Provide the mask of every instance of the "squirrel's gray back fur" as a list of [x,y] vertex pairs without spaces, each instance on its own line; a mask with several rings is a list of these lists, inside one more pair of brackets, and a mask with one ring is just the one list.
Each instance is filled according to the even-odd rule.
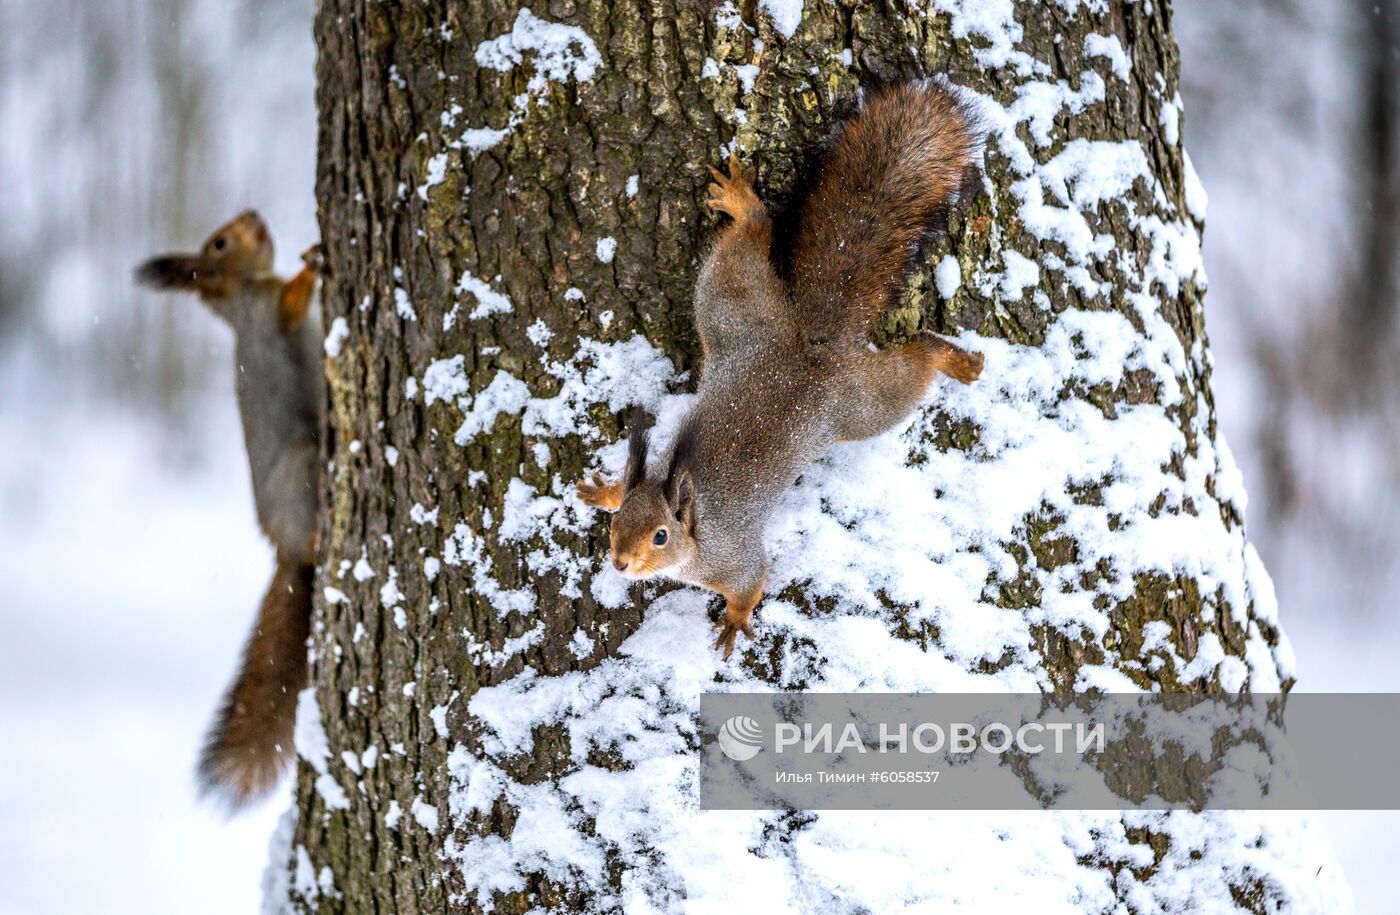
[[701,552],[681,576],[684,580],[725,580],[753,588],[759,586],[767,563],[754,561],[764,555],[763,535],[783,494],[813,459],[826,452],[835,439],[833,401],[839,396],[832,383],[840,376],[833,368],[836,353],[822,353],[809,361],[792,359],[792,347],[776,342],[759,344],[745,371],[728,361],[722,370],[703,373],[696,404],[686,421],[697,437],[695,535]]

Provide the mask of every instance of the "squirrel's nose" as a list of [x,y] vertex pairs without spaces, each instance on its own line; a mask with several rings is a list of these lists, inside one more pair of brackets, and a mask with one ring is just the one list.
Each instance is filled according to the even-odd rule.
[[616,570],[620,572],[625,572],[629,564],[627,560],[615,554],[612,559],[612,563]]

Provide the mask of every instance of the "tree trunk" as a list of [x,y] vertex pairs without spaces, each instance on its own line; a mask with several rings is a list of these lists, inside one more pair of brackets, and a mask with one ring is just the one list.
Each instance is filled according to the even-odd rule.
[[[299,709],[297,819],[285,859],[293,909],[359,912],[677,910],[683,901],[737,910],[874,911],[966,905],[973,910],[1127,911],[1329,909],[1344,889],[1319,844],[1290,818],[1187,814],[701,813],[695,803],[693,725],[702,689],[1027,691],[1074,688],[1271,691],[1293,682],[1269,581],[1243,534],[1243,489],[1214,423],[1198,246],[1204,202],[1180,142],[1176,50],[1165,3],[982,4],[765,0],[753,4],[580,0],[522,9],[503,0],[393,4],[322,0],[317,14],[320,220],[330,273],[325,285],[330,411],[312,684]],[[760,193],[780,208],[807,157],[865,85],[938,73],[982,96],[988,130],[985,190],[958,210],[879,336],[886,343],[922,326],[957,335],[988,356],[982,380],[967,389],[937,388],[909,429],[839,449],[803,476],[774,534],[775,568],[750,641],[726,664],[707,645],[718,602],[698,591],[646,584],[627,591],[606,566],[606,521],[574,501],[570,484],[588,468],[620,468],[619,420],[632,403],[674,412],[699,365],[688,297],[716,220],[704,205],[707,170],[732,143],[757,167]]]

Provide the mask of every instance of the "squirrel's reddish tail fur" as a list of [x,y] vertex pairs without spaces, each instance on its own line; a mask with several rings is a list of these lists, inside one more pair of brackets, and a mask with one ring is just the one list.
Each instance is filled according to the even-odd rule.
[[818,170],[819,179],[801,202],[791,252],[793,296],[808,325],[831,331],[866,333],[870,324],[891,305],[920,242],[956,198],[978,145],[971,113],[949,91],[933,83],[905,83],[873,91],[851,118],[840,127]]
[[199,769],[203,789],[224,798],[235,807],[269,790],[277,782],[293,752],[292,736],[298,695],[307,678],[306,641],[309,633],[313,567],[279,557],[273,577],[244,650],[242,665],[227,693],[204,746]]

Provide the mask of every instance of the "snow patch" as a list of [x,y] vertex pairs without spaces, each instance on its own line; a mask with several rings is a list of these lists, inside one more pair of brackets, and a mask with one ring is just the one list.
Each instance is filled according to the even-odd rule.
[[615,255],[617,245],[616,240],[612,237],[605,237],[600,239],[596,242],[595,249],[595,254],[598,260],[604,264],[611,264]]
[[542,91],[549,80],[560,81],[574,80],[582,82],[591,80],[603,61],[593,40],[580,28],[559,23],[552,23],[538,18],[529,8],[521,8],[510,32],[479,44],[475,51],[475,59],[479,66],[506,73],[523,62],[527,54],[532,55],[535,73],[528,86],[532,92]]
[[334,359],[340,356],[344,342],[349,338],[349,330],[348,325],[344,317],[338,316],[332,321],[324,343],[324,351],[327,357]]
[[344,789],[329,772],[329,761],[331,754],[328,739],[325,733],[314,687],[309,687],[299,692],[294,728],[294,741],[298,755],[308,763],[318,775],[315,784],[315,788],[327,810],[349,810],[349,803]]
[[939,294],[945,301],[952,299],[961,286],[962,282],[961,268],[958,261],[952,254],[943,256],[935,270],[935,281]]
[[427,164],[424,182],[416,189],[419,198],[425,201],[428,199],[428,192],[434,187],[444,182],[447,164],[447,153],[438,153],[430,158]]
[[804,0],[759,0],[759,7],[767,13],[775,29],[785,38],[791,38],[797,30],[802,20]]
[[438,810],[436,806],[427,803],[417,796],[411,804],[411,814],[419,825],[430,834],[437,832],[439,824]]
[[[497,291],[484,281],[475,276],[469,271],[465,271],[456,286],[456,296],[471,295],[478,303],[468,315],[469,320],[477,320],[493,314],[514,312],[513,303],[509,297]],[[459,304],[454,302],[452,309],[444,316],[443,331],[451,330],[455,324],[459,310]]]
[[529,401],[531,396],[528,386],[507,371],[499,371],[485,389],[472,398],[463,398],[459,402],[465,413],[463,422],[454,435],[454,441],[459,445],[467,445],[478,435],[491,429],[500,414],[517,414]]
[[1208,195],[1194,167],[1189,154],[1183,151],[1184,173],[1184,192],[1187,208],[1192,217],[1202,223],[1206,218],[1208,207]]
[[1125,82],[1130,79],[1131,69],[1130,62],[1117,36],[1092,33],[1085,37],[1085,52],[1092,57],[1103,57],[1107,59],[1115,77]]

